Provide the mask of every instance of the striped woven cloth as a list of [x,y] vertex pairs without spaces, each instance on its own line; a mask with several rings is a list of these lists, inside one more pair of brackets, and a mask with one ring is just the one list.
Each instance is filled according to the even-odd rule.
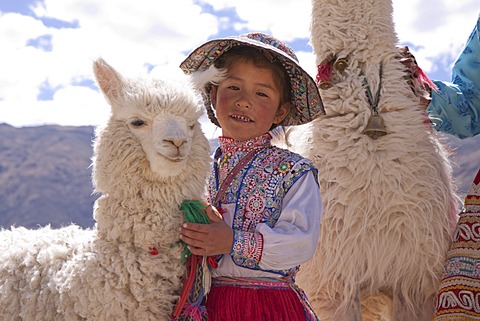
[[444,272],[436,298],[436,312],[434,317],[434,321],[455,321],[480,320],[480,170],[479,170],[465,199],[464,203],[464,207],[460,214],[459,219],[454,235],[453,241],[448,253],[445,265]]

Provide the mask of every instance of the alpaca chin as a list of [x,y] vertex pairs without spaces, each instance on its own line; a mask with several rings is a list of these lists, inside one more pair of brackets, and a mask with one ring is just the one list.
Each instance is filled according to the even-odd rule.
[[160,177],[165,178],[177,176],[181,174],[185,170],[187,166],[187,159],[173,160],[166,158],[162,156],[162,159],[155,162],[150,163],[151,170],[155,173]]

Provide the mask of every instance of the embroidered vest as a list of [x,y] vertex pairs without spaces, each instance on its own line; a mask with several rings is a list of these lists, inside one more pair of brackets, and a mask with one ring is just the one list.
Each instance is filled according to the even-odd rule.
[[[311,161],[293,152],[269,145],[259,149],[251,161],[241,168],[226,189],[221,200],[217,200],[221,204],[236,204],[232,226],[234,230],[234,243],[231,255],[234,262],[239,266],[252,269],[261,270],[259,266],[263,249],[263,236],[259,233],[255,233],[255,229],[258,223],[265,223],[270,227],[274,227],[281,213],[284,197],[290,188],[297,180],[310,171],[315,171],[315,178],[317,178],[316,169]],[[220,184],[218,176],[218,169],[216,165],[208,182],[210,202],[215,199]],[[287,276],[294,276],[298,270],[298,266],[291,269],[279,271],[268,271]]]

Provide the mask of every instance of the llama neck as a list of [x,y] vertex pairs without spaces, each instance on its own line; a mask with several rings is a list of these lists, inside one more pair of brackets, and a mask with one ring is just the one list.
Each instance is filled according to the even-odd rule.
[[[192,188],[195,183],[191,181],[187,184],[180,181],[162,184],[149,182],[131,184],[130,189],[118,190],[113,194],[105,195],[98,199],[95,213],[96,227],[100,238],[113,242],[130,243],[135,247],[146,248],[153,246],[160,246],[159,243],[165,244],[178,242],[178,229],[184,220],[180,205],[186,200],[199,198],[203,195],[193,195],[193,190],[201,190]],[[204,186],[197,183],[198,186]]]
[[317,63],[319,63],[330,54],[347,56],[353,53],[358,57],[363,57],[364,60],[377,55],[377,50],[385,51],[385,47],[393,51],[398,40],[394,28],[392,15],[393,11],[391,0],[362,0],[358,1],[350,0],[312,0],[311,40],[314,51],[317,56]]

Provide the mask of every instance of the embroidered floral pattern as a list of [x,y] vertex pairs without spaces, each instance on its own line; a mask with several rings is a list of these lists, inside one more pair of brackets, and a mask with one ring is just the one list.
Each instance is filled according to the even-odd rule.
[[[270,145],[271,136],[267,134],[245,142],[238,142],[220,137],[219,141],[222,154],[217,165],[218,169],[214,171],[209,181],[209,193],[211,199],[215,199],[218,187],[232,169],[245,155],[253,149],[258,150],[254,158],[240,170],[226,190],[223,199],[219,200],[221,204],[230,204],[235,203],[236,207],[233,220],[234,238],[234,244],[231,255],[233,260],[237,265],[253,269],[260,269],[259,264],[263,250],[263,236],[255,231],[257,224],[264,223],[271,227],[275,225],[281,213],[283,198],[292,185],[307,172],[315,169],[310,161],[299,155],[286,150]],[[272,272],[284,275],[295,275],[297,268],[289,270]]]
[[446,259],[444,270],[444,274],[442,278],[436,300],[436,311],[434,320],[438,321],[457,320],[480,320],[480,189],[480,169],[465,199],[464,206],[464,210],[460,213],[460,217],[454,234],[454,238]]
[[263,236],[259,233],[255,233],[244,231],[239,230],[235,230],[234,235],[234,244],[232,249],[232,253],[233,257],[239,257],[243,258],[242,260],[243,266],[250,268],[256,268],[261,259],[262,255],[263,245]]
[[480,48],[480,14],[475,25],[462,51],[455,62],[452,69],[452,82],[434,81],[435,85],[438,87],[438,91],[432,91],[432,100],[427,109],[427,111],[434,126],[438,130],[462,138],[470,137],[480,133],[480,66],[479,62]]

